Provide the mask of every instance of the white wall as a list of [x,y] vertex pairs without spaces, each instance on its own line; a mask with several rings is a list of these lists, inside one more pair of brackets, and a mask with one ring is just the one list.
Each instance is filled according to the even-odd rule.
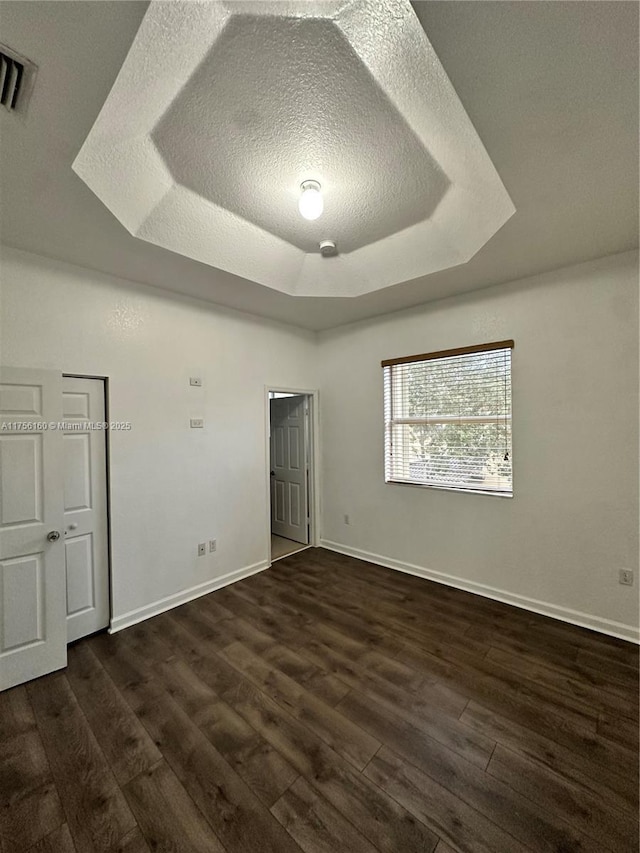
[[[113,606],[117,626],[126,623],[126,614],[235,571],[268,565],[265,430],[265,385],[301,388],[317,388],[315,335],[64,264],[2,248],[1,363],[15,366],[53,368],[63,372],[109,376],[110,420],[131,421],[132,431],[111,433],[111,495]],[[197,558],[196,543],[217,537],[218,552]],[[189,417],[205,417],[205,430],[189,429]],[[203,388],[189,387],[189,376],[202,376]]]
[[[113,433],[111,449],[114,613],[121,626],[133,610],[143,617],[154,603],[202,584],[200,591],[229,573],[267,565],[264,385],[321,389],[323,484],[323,541],[330,547],[434,577],[620,635],[637,637],[639,577],[631,589],[617,583],[618,567],[638,568],[638,253],[626,254],[324,333],[319,336],[13,250],[2,249],[0,362],[110,377],[111,420],[132,421],[131,433]],[[382,380],[380,362],[383,358],[513,337],[514,417],[514,496],[513,500],[383,484]],[[194,557],[196,543],[217,537],[217,554]],[[207,419],[204,431],[188,429],[193,415]],[[188,377],[203,376],[203,389],[189,387]]]
[[[433,304],[321,334],[320,338],[323,454],[323,539],[329,547],[430,576],[622,636],[638,636],[638,255],[629,253]],[[508,499],[383,483],[382,359],[510,338],[514,338],[513,371],[514,498]],[[636,586],[625,587],[618,584],[618,568],[635,569]],[[351,525],[344,525],[344,514],[350,514]]]

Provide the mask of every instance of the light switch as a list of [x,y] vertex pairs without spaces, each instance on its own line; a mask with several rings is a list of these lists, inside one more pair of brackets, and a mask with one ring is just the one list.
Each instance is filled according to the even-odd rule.
[[204,419],[202,418],[191,418],[190,421],[190,427],[193,428],[203,428],[204,426]]
[[191,386],[200,387],[202,386],[202,379],[199,377],[190,377],[190,384]]

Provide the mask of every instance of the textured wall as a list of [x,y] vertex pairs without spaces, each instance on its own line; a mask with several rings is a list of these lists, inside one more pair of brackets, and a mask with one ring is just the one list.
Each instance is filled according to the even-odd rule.
[[[111,508],[114,617],[118,617],[199,584],[268,559],[265,436],[265,385],[314,388],[315,345],[313,335],[118,280],[23,253],[2,249],[2,327],[0,361],[8,365],[57,369],[66,372],[109,376],[110,384],[110,420],[132,422],[132,431],[111,433]],[[197,558],[196,545],[213,537],[218,539],[218,552]],[[205,430],[189,429],[189,417],[205,417]],[[203,388],[189,387],[189,376],[202,376]]]
[[[376,555],[388,563],[424,573],[440,573],[454,583],[626,636],[638,631],[638,253],[629,253],[457,298],[321,334],[323,469],[324,496],[323,539],[358,554]],[[506,499],[383,483],[382,359],[513,337],[513,405],[514,499]],[[636,569],[635,587],[618,585],[618,568]],[[344,525],[344,514],[350,514],[351,525]]]

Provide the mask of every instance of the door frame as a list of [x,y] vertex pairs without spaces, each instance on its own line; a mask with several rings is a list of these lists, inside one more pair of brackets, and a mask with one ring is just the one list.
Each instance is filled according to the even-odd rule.
[[309,492],[308,496],[309,528],[309,547],[317,547],[319,543],[320,531],[320,509],[319,505],[320,485],[319,442],[319,391],[315,389],[302,389],[270,384],[265,386],[264,402],[265,408],[265,483],[266,505],[266,532],[265,543],[267,547],[267,565],[272,566],[271,553],[271,526],[270,427],[270,392],[307,396],[310,410],[308,420],[309,434],[309,469],[308,474]]
[[[112,560],[111,513],[111,468],[110,459],[111,455],[110,436],[110,430],[106,428],[105,433],[106,499],[107,547],[108,600],[109,604],[109,623],[104,630],[111,633],[113,620],[113,583]],[[67,372],[63,372],[61,377],[98,380],[103,382],[104,392],[105,422],[110,424],[110,381],[108,376]]]

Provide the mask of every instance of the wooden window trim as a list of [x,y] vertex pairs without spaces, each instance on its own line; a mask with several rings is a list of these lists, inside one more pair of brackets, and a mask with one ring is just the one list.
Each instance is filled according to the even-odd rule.
[[514,348],[514,340],[504,340],[490,343],[452,349],[383,360],[380,366],[385,367],[406,363],[411,363],[450,357],[481,352],[487,352],[495,350],[510,348]]

